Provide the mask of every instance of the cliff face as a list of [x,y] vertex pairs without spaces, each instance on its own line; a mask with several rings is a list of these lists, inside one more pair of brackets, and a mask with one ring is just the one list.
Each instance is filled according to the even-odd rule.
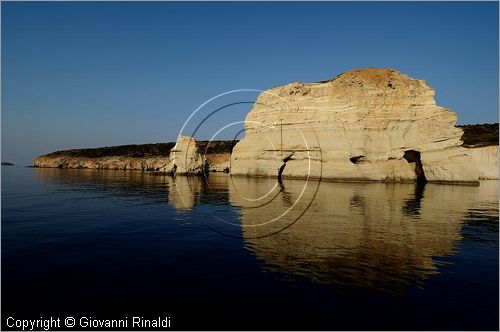
[[460,147],[463,131],[455,126],[457,115],[449,110],[436,105],[434,97],[434,90],[422,80],[417,80],[391,69],[378,69],[372,68],[348,71],[327,82],[315,83],[302,83],[296,82],[270,89],[261,94],[245,121],[246,136],[234,147],[231,162],[231,173],[237,175],[276,176],[280,173],[285,177],[320,177],[324,179],[394,181],[454,181],[474,182],[479,180],[481,173],[473,159],[477,153],[469,153],[468,149]]
[[159,171],[167,165],[171,160],[167,157],[157,157],[145,158],[121,156],[97,157],[97,158],[73,156],[40,156],[35,159],[33,165],[36,167],[72,168],[106,169],[115,170],[130,170],[153,171]]
[[467,153],[471,158],[474,167],[478,169],[479,173],[479,179],[490,180],[499,180],[499,145],[495,146],[490,146],[474,148],[466,149]]

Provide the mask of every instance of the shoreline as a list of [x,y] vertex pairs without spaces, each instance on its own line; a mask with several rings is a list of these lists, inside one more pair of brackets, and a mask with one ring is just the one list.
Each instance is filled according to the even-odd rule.
[[[477,181],[442,181],[430,180],[423,184],[419,184],[417,181],[405,180],[398,181],[392,180],[376,180],[359,178],[357,179],[346,179],[330,178],[311,176],[309,178],[298,176],[283,176],[282,180],[323,182],[332,183],[370,184],[408,184],[423,185],[427,184],[436,185],[466,186],[475,187],[480,186],[481,183],[487,181],[500,181],[497,179],[481,179]],[[190,177],[201,178],[205,176],[202,174],[191,174],[187,173],[183,174],[173,175],[167,172],[142,171],[142,170],[133,169],[79,168],[42,167],[34,166],[25,166],[25,168],[44,169],[55,169],[75,171],[79,170],[86,171],[115,171],[130,172],[147,175],[155,177],[168,177],[173,179],[176,177]],[[278,176],[251,175],[235,174],[231,174],[227,172],[215,171],[208,171],[207,178],[212,174],[212,176],[226,176],[244,179],[242,178],[253,179],[278,179]]]
[[[235,176],[254,177],[279,178],[279,174],[243,174],[232,170],[232,160],[233,149],[238,141],[196,141],[191,138],[183,137],[190,142],[186,147],[172,142],[134,145],[128,145],[83,149],[77,149],[58,151],[39,156],[33,161],[33,168],[86,169],[111,170],[133,170],[157,175],[172,174],[172,165],[177,164],[175,153],[190,153],[191,163],[196,163],[179,173],[200,173],[204,170],[209,173],[215,172],[228,173]],[[487,162],[498,148],[498,141],[494,142],[493,138],[498,139],[498,123],[494,124],[487,124],[456,126],[464,129],[461,148]],[[377,178],[365,178],[361,172],[359,177],[337,177],[332,174],[315,174],[306,175],[293,174],[283,174],[282,179],[316,180],[332,182],[365,183],[413,183],[417,181],[411,179]],[[470,185],[477,186],[480,180],[495,179],[489,172],[483,174],[476,180],[452,179],[448,180],[430,179],[428,183]],[[331,161],[323,159],[322,164],[326,165]]]

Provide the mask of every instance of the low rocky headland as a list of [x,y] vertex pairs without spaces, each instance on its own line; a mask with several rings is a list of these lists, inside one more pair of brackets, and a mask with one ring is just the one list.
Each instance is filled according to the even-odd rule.
[[245,137],[240,141],[196,141],[191,137],[181,135],[176,142],[60,151],[37,157],[34,162],[34,167],[81,168],[135,170],[180,174],[210,171],[229,172],[234,175],[300,178],[317,178],[346,181],[376,181],[399,182],[405,181],[475,183],[483,179],[498,179],[498,123],[456,126],[457,114],[437,105],[434,98],[435,92],[425,81],[415,79],[391,69],[368,68],[345,72],[328,81],[311,83],[296,82],[272,88],[261,93],[245,121]]
[[[32,166],[44,168],[64,168],[87,169],[120,170],[138,170],[150,172],[161,172],[168,173],[172,171],[173,161],[181,151],[186,151],[195,158],[193,164],[189,169],[189,173],[195,173],[202,170],[203,161],[208,171],[229,172],[230,155],[236,141],[196,141],[192,138],[182,135],[178,142],[147,144],[129,145],[95,148],[64,150],[51,153],[37,157]],[[182,175],[184,168],[181,167],[177,173]],[[182,159],[177,163],[182,166]],[[194,148],[188,151],[188,146]]]

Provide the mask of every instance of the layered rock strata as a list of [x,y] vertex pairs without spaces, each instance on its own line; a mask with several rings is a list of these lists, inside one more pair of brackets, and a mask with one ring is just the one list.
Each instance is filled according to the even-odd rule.
[[314,83],[295,82],[269,89],[261,94],[245,121],[246,136],[234,147],[231,159],[231,173],[235,175],[296,177],[304,178],[308,177],[337,180],[464,182],[476,182],[482,178],[498,178],[498,146],[482,150],[461,148],[462,129],[454,127],[458,117],[451,111],[437,105],[434,98],[435,92],[425,81],[415,79],[391,69],[370,68],[348,71],[329,81]]

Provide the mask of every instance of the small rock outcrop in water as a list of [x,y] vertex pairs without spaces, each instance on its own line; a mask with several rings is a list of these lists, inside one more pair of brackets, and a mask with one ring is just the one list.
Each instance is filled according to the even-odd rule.
[[197,145],[194,138],[189,136],[180,135],[175,145],[170,152],[170,162],[166,169],[167,172],[171,172],[177,174],[197,174],[203,172],[205,165],[202,155],[198,151]]
[[192,137],[184,135],[180,135],[175,145],[170,152],[170,163],[163,171],[168,173],[183,174],[200,174],[207,171],[214,172],[229,172],[230,162],[230,151],[237,142],[225,141],[204,141],[198,142]]
[[302,83],[296,82],[270,89],[261,94],[245,121],[246,135],[234,148],[231,158],[231,173],[235,175],[265,176],[306,177],[340,180],[477,182],[481,178],[498,178],[498,146],[472,149],[461,147],[463,130],[454,126],[458,116],[449,110],[436,105],[434,91],[425,81],[415,79],[391,69],[370,68],[348,71],[329,81],[316,83]]

